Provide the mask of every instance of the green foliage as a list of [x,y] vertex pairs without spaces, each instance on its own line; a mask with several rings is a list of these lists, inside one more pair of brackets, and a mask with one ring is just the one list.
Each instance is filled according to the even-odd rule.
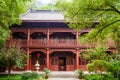
[[114,76],[116,78],[120,79],[120,60],[115,60],[111,62],[113,65],[114,66],[112,71],[111,72]]
[[99,74],[89,74],[91,75],[86,75],[85,78],[85,80],[113,80],[117,80],[115,79],[114,78],[112,74],[104,74],[100,76]]
[[27,56],[20,48],[15,46],[11,46],[8,50],[8,48],[5,48],[1,49],[0,58],[1,63],[4,63],[0,65],[3,66],[7,66],[14,67],[12,66],[16,67],[14,66],[19,67],[20,67],[20,68],[24,66],[25,66],[25,61],[26,63]]
[[21,22],[19,18],[19,15],[23,13],[28,9],[28,5],[30,5],[30,1],[29,3],[30,0],[0,0],[0,45],[2,41],[3,42],[4,42],[6,38],[10,37],[9,32],[10,34],[9,27],[12,26],[14,24],[20,24]]
[[2,74],[1,76],[0,74],[0,80],[21,80],[21,75],[11,75],[8,79],[7,75]]
[[[27,73],[23,73],[21,79],[22,80],[31,80],[38,79],[40,75],[38,73],[34,72],[25,72]],[[41,74],[41,76],[42,76],[42,75]]]
[[45,74],[49,75],[51,71],[49,69],[45,68],[43,70],[44,74]]
[[76,76],[80,79],[82,79],[84,75],[84,74],[83,70],[77,69],[76,71],[75,69]]
[[22,68],[26,65],[26,61],[28,57],[20,48],[20,47],[12,45],[13,46],[11,46],[8,48],[4,48],[0,50],[0,64],[1,62],[0,66],[3,67],[8,67],[8,74],[10,74],[11,70],[11,68],[15,67]]
[[51,71],[49,69],[45,68],[43,70],[44,74],[44,78],[47,79],[48,79],[49,75]]
[[80,58],[85,60],[89,60],[89,61],[98,59],[99,60],[103,60],[110,61],[114,59],[115,58],[115,54],[113,53],[110,54],[106,52],[108,48],[104,47],[95,47],[97,48],[87,49],[88,50],[82,53],[80,53]]
[[87,68],[89,72],[95,72],[99,73],[100,71],[101,75],[103,71],[107,72],[111,72],[113,68],[113,65],[111,63],[104,60],[93,60],[92,63],[87,64]]
[[35,72],[25,72],[25,73],[17,75],[10,75],[9,79],[7,76],[8,75],[1,74],[0,76],[0,80],[47,80],[45,79],[44,78],[42,74],[39,74]]
[[83,74],[83,70],[78,69],[74,71],[76,72],[75,73],[78,75],[82,75]]
[[0,65],[1,67],[5,67],[6,63],[5,60],[6,62],[6,56],[7,58],[6,53],[4,48],[0,50]]
[[69,22],[69,27],[75,29],[75,30],[84,29],[91,29],[88,34],[87,34],[84,36],[82,41],[86,41],[87,43],[91,42],[95,42],[98,41],[99,43],[103,43],[103,45],[107,45],[107,40],[108,42],[110,38],[112,38],[116,44],[116,47],[118,51],[119,54],[120,52],[120,34],[120,1],[118,0],[72,0],[69,2],[66,1],[68,0],[58,0],[56,4],[59,9],[64,13],[66,21]]
[[[64,12],[66,19],[70,22],[71,22],[71,25],[73,25],[69,27],[81,29],[85,28],[84,29],[89,27],[89,28],[93,27],[91,26],[87,26],[91,24],[92,25],[92,23],[95,21],[99,21],[100,23],[98,24],[102,27],[104,27],[100,25],[106,25],[106,24],[116,20],[117,19],[119,19],[120,17],[119,15],[120,13],[116,11],[118,10],[119,12],[120,8],[119,9],[120,5],[120,4],[118,0],[111,1],[109,0],[72,0],[69,2],[66,1],[68,0],[60,1],[62,0],[58,0],[57,3],[57,7],[63,12]],[[80,23],[74,23],[74,26],[73,23],[71,21],[75,21]],[[97,29],[100,29],[98,26]],[[114,7],[116,8],[113,8]]]
[[91,54],[94,53],[88,49],[87,51],[80,53],[79,57],[82,59],[87,60],[91,60],[91,56],[92,58]]

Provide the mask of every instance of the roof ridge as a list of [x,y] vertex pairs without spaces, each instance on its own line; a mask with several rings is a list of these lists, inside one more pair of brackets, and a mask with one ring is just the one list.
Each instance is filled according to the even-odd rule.
[[19,15],[19,19],[20,18],[26,15],[30,12],[30,9],[29,9],[24,13]]

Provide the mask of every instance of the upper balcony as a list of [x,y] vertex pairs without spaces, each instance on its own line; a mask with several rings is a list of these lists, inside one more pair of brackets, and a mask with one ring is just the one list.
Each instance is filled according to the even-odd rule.
[[[39,29],[38,33],[36,30],[34,31],[31,30],[31,32],[27,31],[27,30],[23,32],[22,33],[22,29],[20,32],[18,31],[15,32],[14,30],[12,34],[13,36],[13,38],[6,41],[6,45],[8,48],[10,44],[14,44],[24,48],[87,48],[96,46],[96,44],[94,45],[90,45],[89,43],[85,44],[78,43],[78,38],[79,34],[80,36],[85,34],[88,32],[80,32],[82,33],[77,32],[79,33],[75,32],[51,32],[53,30],[50,30],[46,32],[42,31],[44,30],[40,31]],[[108,40],[107,44],[108,44],[109,47],[114,48],[115,46],[113,41],[112,40]],[[30,32],[26,34],[25,32]]]
[[76,35],[70,32],[55,32],[48,34],[50,35],[46,35],[46,33],[42,32],[34,32],[30,34],[29,35],[29,36],[22,32],[14,32],[13,34],[12,32],[13,38],[14,39],[8,40],[7,40],[6,44],[9,45],[9,44],[13,44],[14,41],[14,44],[18,45],[22,47],[38,48],[75,48],[77,45],[76,39]]
[[28,40],[30,41],[24,40],[17,40],[13,39],[15,40],[7,40],[6,43],[7,48],[10,44],[20,45],[18,46],[25,47],[38,48],[74,48],[78,45],[77,44],[76,40],[67,40],[63,39],[59,40],[55,39],[51,40],[53,39],[49,40],[49,42],[47,42],[47,40],[34,39]]
[[55,39],[53,40],[49,40],[49,42],[46,41],[48,40],[30,40],[29,43],[29,47],[33,47],[46,48],[72,48],[76,47],[76,41],[74,40],[65,40],[63,39],[59,40]]
[[[23,47],[38,48],[87,48],[91,46],[93,47],[93,45],[87,44],[83,44],[77,43],[77,41],[73,39],[50,39],[49,42],[47,40],[39,39],[30,39],[29,41],[27,40],[19,40],[11,39],[13,40],[7,40],[6,43],[7,48],[10,44],[20,45],[19,46]],[[109,43],[108,41],[108,45],[110,48],[114,48],[115,47],[114,43],[110,41]]]

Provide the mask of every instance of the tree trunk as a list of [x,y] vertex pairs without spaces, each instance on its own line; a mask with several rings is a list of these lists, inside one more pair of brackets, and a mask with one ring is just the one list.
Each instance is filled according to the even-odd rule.
[[11,67],[8,67],[8,80],[9,80],[11,72]]

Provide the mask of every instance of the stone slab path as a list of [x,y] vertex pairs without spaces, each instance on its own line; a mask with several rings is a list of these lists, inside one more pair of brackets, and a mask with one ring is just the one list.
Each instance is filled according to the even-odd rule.
[[50,77],[48,80],[80,80],[78,79],[77,79],[74,72],[73,71],[69,72],[71,71],[57,71],[55,72],[51,72]]
[[80,79],[74,78],[50,78],[47,80],[78,80]]

